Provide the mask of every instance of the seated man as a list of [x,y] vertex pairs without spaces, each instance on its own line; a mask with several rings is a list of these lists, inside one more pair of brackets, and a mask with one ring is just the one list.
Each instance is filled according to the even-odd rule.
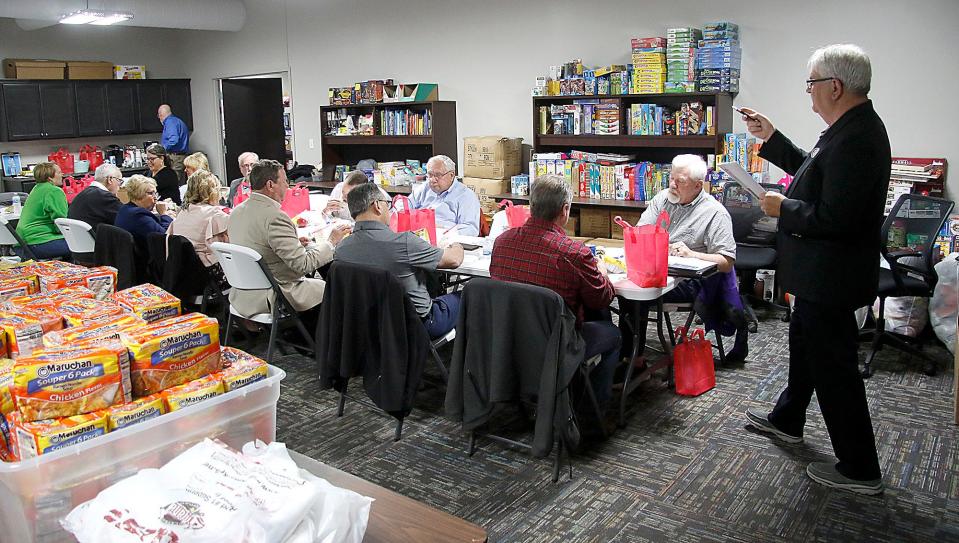
[[[325,283],[322,279],[308,277],[321,267],[332,261],[334,248],[349,231],[349,227],[343,226],[332,229],[328,240],[315,243],[305,238],[298,238],[296,228],[290,218],[279,208],[289,186],[284,168],[279,162],[272,160],[260,160],[253,167],[249,175],[252,191],[251,197],[232,211],[227,232],[231,243],[251,248],[258,252],[279,284],[280,288],[295,310],[301,313],[308,330],[312,331],[315,327],[319,305],[322,301]],[[271,290],[246,290],[231,289],[229,300],[239,313],[247,316],[270,312],[273,295]]]
[[387,270],[393,273],[404,286],[424,324],[430,337],[434,339],[444,336],[455,327],[460,305],[460,292],[445,294],[431,300],[426,285],[427,274],[438,269],[452,269],[461,265],[464,255],[462,245],[454,244],[444,249],[433,246],[411,232],[396,233],[389,228],[390,199],[383,196],[379,188],[371,183],[362,183],[348,191],[347,200],[350,212],[356,221],[352,234],[340,244],[336,251],[335,260],[351,263],[367,265]]
[[608,308],[614,297],[614,288],[607,276],[606,268],[582,242],[569,238],[563,229],[569,218],[572,194],[567,182],[561,176],[547,175],[539,178],[533,183],[530,198],[531,217],[523,226],[507,230],[494,241],[489,275],[495,279],[531,284],[551,289],[561,295],[569,308],[576,316],[577,325],[585,342],[585,359],[601,354],[601,361],[591,374],[591,385],[602,408],[607,405],[611,396],[612,381],[620,350],[620,332],[610,320],[585,320],[586,311],[608,313]]
[[[695,258],[716,263],[720,273],[733,272],[736,253],[731,217],[723,206],[703,189],[707,168],[705,161],[697,155],[679,155],[673,158],[669,188],[655,196],[640,218],[639,225],[654,224],[661,212],[665,211],[671,219],[668,226],[670,255]],[[736,331],[735,345],[726,356],[727,363],[742,363],[748,353],[746,323],[738,293],[724,305],[720,289],[718,285],[706,303],[713,305],[708,312],[732,324]],[[691,279],[677,283],[675,288],[663,297],[665,303],[693,303],[703,289],[704,281]],[[645,338],[647,320],[645,312],[636,319],[640,338]],[[701,313],[701,304],[697,309],[711,330],[717,320]],[[631,348],[631,337],[624,337],[624,353],[627,345]],[[716,275],[706,281],[716,281],[729,277]]]
[[479,227],[480,205],[477,196],[469,187],[456,180],[456,164],[446,155],[436,155],[427,162],[427,181],[414,188],[410,198],[410,204],[415,209],[430,208],[435,210],[437,230],[437,236],[441,237],[444,231],[457,227],[453,232],[468,236],[479,236]]
[[92,227],[92,232],[96,233],[96,227],[101,223],[114,224],[116,216],[122,204],[116,195],[123,180],[121,170],[112,163],[104,163],[97,167],[94,174],[94,181],[86,188],[74,197],[73,201],[69,205],[67,218],[84,221]]
[[231,207],[243,181],[248,179],[251,169],[259,160],[258,154],[248,151],[238,155],[238,163],[241,176],[231,181],[229,187],[229,191],[225,205]]
[[[355,170],[347,175],[345,180],[335,185],[330,194],[328,202],[323,212],[330,218],[337,218],[347,220],[352,220],[348,207],[345,203],[349,193],[354,187],[366,184],[371,183],[366,174],[361,171]],[[380,187],[378,187],[383,198],[389,199],[389,195]]]

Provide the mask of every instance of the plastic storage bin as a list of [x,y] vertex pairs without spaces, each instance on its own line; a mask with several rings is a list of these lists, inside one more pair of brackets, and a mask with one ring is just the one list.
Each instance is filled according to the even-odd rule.
[[286,375],[282,369],[270,366],[268,378],[187,408],[167,414],[68,448],[18,463],[0,463],[0,542],[56,542],[76,540],[58,524],[74,507],[96,496],[101,490],[141,469],[159,467],[205,437],[216,438],[237,449],[253,438],[272,443],[276,434],[276,407],[280,392],[280,382]]

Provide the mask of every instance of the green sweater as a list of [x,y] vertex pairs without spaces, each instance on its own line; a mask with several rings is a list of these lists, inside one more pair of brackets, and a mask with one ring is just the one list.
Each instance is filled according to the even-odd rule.
[[68,208],[66,197],[62,189],[51,182],[43,182],[36,184],[29,194],[23,207],[16,231],[28,245],[36,245],[64,238],[53,221],[58,218],[63,218],[67,216]]

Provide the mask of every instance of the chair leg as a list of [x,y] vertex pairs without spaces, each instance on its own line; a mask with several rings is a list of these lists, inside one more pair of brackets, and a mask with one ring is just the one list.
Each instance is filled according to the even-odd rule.
[[302,322],[298,315],[294,311],[293,317],[295,324],[301,334],[309,347],[311,349],[315,350],[315,342],[313,338],[307,330],[305,326]]
[[936,363],[932,358],[915,346],[891,334],[885,334],[884,342],[892,347],[896,348],[913,356],[923,359],[925,363],[922,370],[924,374],[931,376],[935,375],[936,371]]
[[674,330],[672,326],[670,314],[668,312],[664,312],[665,322],[670,340],[670,341],[675,347],[676,341]]
[[400,441],[401,437],[404,420],[403,418],[399,418],[395,429],[394,442]]
[[345,405],[346,399],[346,392],[344,386],[344,391],[341,392],[339,397],[337,413],[337,417],[342,417],[344,412]]
[[884,310],[885,298],[880,297],[880,303],[879,312],[875,319],[876,326],[870,349],[867,354],[861,374],[864,379],[871,377],[873,373],[871,365],[876,353],[881,350],[884,339]]
[[430,347],[431,357],[432,357],[440,373],[444,383],[448,383],[448,371],[439,354],[435,347],[434,347],[431,342]]
[[718,331],[714,330],[714,334],[716,339],[718,354],[719,352],[720,366],[725,365],[725,350],[723,344],[723,340],[721,335]]
[[275,303],[271,313],[271,320],[272,318],[270,336],[268,342],[268,349],[267,360],[268,364],[272,364],[272,359],[276,343],[278,332],[280,325],[278,310]]
[[554,460],[552,482],[554,483],[558,482],[563,453],[563,438],[558,439],[558,444],[556,456]]
[[475,452],[476,448],[476,435],[475,431],[471,431],[469,436],[468,455],[471,458]]
[[[232,317],[232,313],[227,308],[226,329],[224,334],[223,345],[225,346],[229,345],[230,336],[231,336],[232,321],[233,321]],[[229,305],[226,306],[229,308]]]

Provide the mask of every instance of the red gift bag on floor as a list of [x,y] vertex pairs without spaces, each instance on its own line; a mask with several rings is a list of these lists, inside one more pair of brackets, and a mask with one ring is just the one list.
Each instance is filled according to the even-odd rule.
[[686,327],[680,327],[675,331],[680,338],[680,342],[674,349],[675,386],[677,394],[688,396],[697,396],[715,387],[715,371],[711,343],[706,339],[703,329],[696,329],[687,337]]
[[506,207],[506,214],[509,228],[516,228],[522,226],[530,217],[530,210],[528,206],[517,206],[510,200],[505,199],[500,202],[500,207]]
[[[431,209],[411,209],[408,198],[403,195],[396,195],[393,200],[394,212],[390,218],[390,227],[396,232],[410,231],[437,247],[437,237],[435,219],[435,211]],[[401,208],[399,203],[403,204]]]
[[653,225],[633,226],[628,224],[618,215],[613,220],[623,228],[624,245],[628,279],[640,287],[665,287],[667,283],[669,239],[667,228],[669,224],[669,216],[664,210]]
[[249,181],[244,180],[241,183],[235,195],[232,203],[232,207],[236,207],[249,198],[251,194],[252,190]]
[[306,210],[310,210],[309,190],[304,184],[299,183],[289,188],[286,193],[283,201],[281,205],[281,210],[285,212],[288,216],[292,218]]

